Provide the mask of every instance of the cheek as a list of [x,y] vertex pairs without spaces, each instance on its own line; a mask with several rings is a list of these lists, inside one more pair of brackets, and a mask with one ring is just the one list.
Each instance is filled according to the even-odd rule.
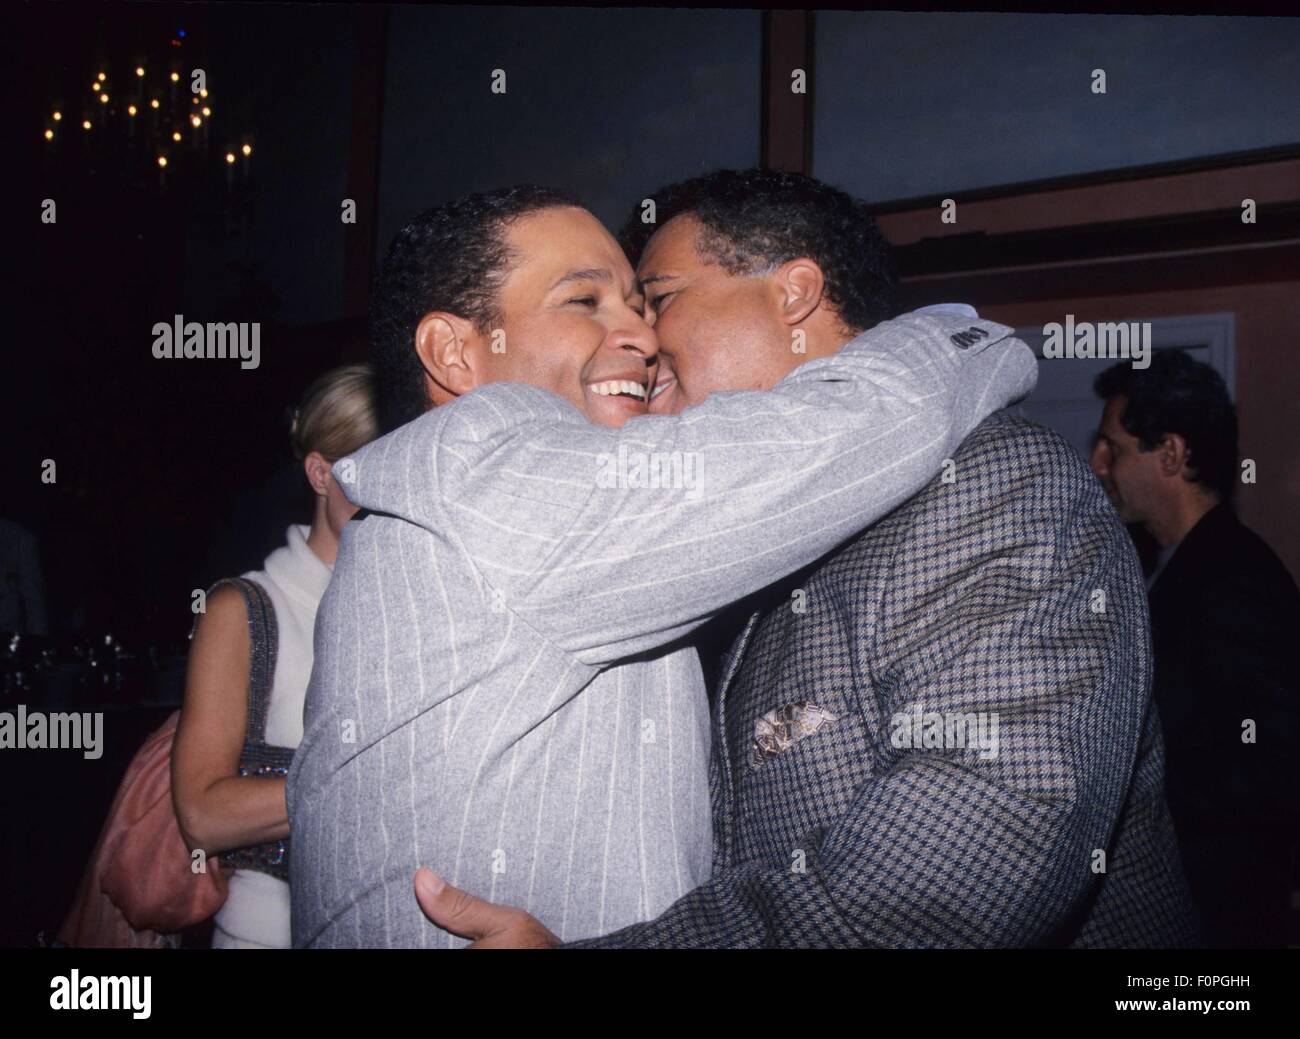
[[792,347],[795,341],[788,327],[776,319],[761,281],[741,279],[726,296],[723,302],[710,317],[710,329],[707,335],[715,371],[724,384],[718,388],[750,390],[768,389],[809,356],[796,354]]
[[560,314],[505,325],[504,352],[489,355],[494,377],[499,381],[521,381],[552,390],[562,396],[573,397],[580,389],[583,370],[603,340],[603,334],[588,321],[576,317]]
[[683,309],[677,315],[670,310],[655,327],[661,341],[673,354],[674,367],[682,388],[690,403],[698,403],[714,391],[745,388],[747,377],[746,344],[749,339],[746,330],[710,308],[702,312]]
[[1139,457],[1132,453],[1127,452],[1113,459],[1111,465],[1111,474],[1114,481],[1130,498],[1134,492],[1140,494],[1147,475]]

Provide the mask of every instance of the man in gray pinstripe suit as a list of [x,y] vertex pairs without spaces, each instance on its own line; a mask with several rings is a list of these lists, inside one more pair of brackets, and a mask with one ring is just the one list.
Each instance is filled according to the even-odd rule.
[[[920,493],[870,528],[745,603],[743,625],[723,665],[711,712],[714,841],[711,877],[657,916],[576,945],[588,947],[731,947],[1182,946],[1199,938],[1165,801],[1160,727],[1150,696],[1151,661],[1145,595],[1131,542],[1097,481],[1061,437],[1004,413],[983,421]],[[676,382],[653,407],[685,407],[758,371],[763,386],[798,363],[777,350],[755,359],[747,346],[755,325],[778,320],[757,291],[796,257],[810,257],[825,272],[828,294],[846,329],[806,345],[812,357],[832,353],[867,316],[865,299],[889,292],[852,246],[852,229],[870,220],[843,195],[806,177],[754,171],[710,175],[657,192],[658,231],[632,219],[625,235]],[[490,905],[423,869],[416,877],[417,900],[432,921],[485,946],[553,946],[560,939],[516,907]]]
[[[730,603],[806,565],[919,490],[982,418],[1033,388],[1033,355],[1001,325],[961,315],[909,315],[888,321],[753,392],[718,394],[679,415],[647,415],[660,357],[632,269],[617,243],[590,213],[547,191],[522,187],[461,200],[419,216],[397,236],[376,288],[373,323],[382,415],[391,432],[335,465],[335,475],[364,515],[346,525],[331,583],[319,607],[303,737],[287,780],[294,945],[448,947],[453,939],[426,921],[411,900],[411,876],[425,862],[474,894],[521,905],[561,938],[585,939],[652,918],[709,879],[713,851],[708,783],[709,721],[700,661],[684,637]],[[826,342],[840,319],[825,301],[823,272],[814,262],[795,257],[757,304],[779,316],[778,350]],[[751,345],[766,352],[771,337],[755,327]]]

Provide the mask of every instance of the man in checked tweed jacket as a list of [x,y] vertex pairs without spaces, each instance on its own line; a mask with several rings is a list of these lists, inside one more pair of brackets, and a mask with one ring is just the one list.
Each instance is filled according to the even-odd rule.
[[[584,947],[836,947],[1185,946],[1199,939],[1164,795],[1162,732],[1150,695],[1151,660],[1146,598],[1133,546],[1097,480],[1064,440],[1046,429],[1003,413],[990,417],[966,438],[943,475],[891,514],[812,565],[743,604],[746,620],[723,664],[712,708],[713,876],[652,920],[572,945]],[[718,271],[737,279],[823,247],[818,263],[833,270],[836,250],[793,210],[825,211],[838,233],[853,218],[844,196],[816,182],[783,174],[723,172],[657,192],[660,228],[647,245],[634,223],[624,235],[655,309],[662,353],[676,363],[678,408],[720,388],[718,358],[699,356],[697,308],[718,300]],[[548,946],[556,941],[520,911],[480,902],[422,870],[415,885],[419,904],[433,921],[484,946]],[[922,737],[921,719],[981,719],[997,736],[981,747],[937,745]]]

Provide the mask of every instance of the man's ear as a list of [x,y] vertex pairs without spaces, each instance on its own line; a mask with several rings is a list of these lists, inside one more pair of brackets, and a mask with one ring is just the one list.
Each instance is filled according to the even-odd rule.
[[[448,312],[437,311],[424,315],[417,327],[415,337],[415,349],[428,378],[445,395],[460,396],[479,385],[471,345],[478,334],[471,322]],[[437,400],[437,395],[431,391],[431,399]]]
[[825,286],[825,277],[819,265],[809,258],[799,258],[783,263],[774,276],[778,304],[782,318],[789,326],[798,324],[812,314],[823,301]]
[[1194,467],[1190,465],[1188,447],[1184,437],[1176,433],[1166,433],[1157,448],[1160,471],[1163,476],[1171,477],[1181,475],[1188,479],[1192,478]]

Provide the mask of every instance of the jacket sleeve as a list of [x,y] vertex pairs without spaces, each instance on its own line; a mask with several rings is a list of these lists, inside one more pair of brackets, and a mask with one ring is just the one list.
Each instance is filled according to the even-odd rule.
[[[953,488],[960,506],[917,509],[877,590],[879,624],[867,625],[860,610],[854,662],[874,764],[840,817],[765,860],[715,864],[714,876],[652,920],[577,945],[600,947],[1016,947],[1050,942],[1100,877],[1093,869],[1109,845],[1122,809],[1149,700],[1150,655],[1145,600],[1133,550],[1120,523],[1067,445],[1022,440],[980,476],[959,468]],[[917,711],[979,713],[998,724],[994,753],[910,746],[903,726]],[[735,814],[748,826],[761,826],[762,806],[751,801]],[[814,776],[807,777],[808,797],[819,796]],[[796,813],[799,806],[782,803],[771,810]]]
[[836,355],[803,364],[769,392],[721,392],[681,415],[636,417],[619,430],[531,416],[537,390],[512,384],[491,385],[455,403],[456,419],[445,427],[436,447],[438,510],[445,527],[504,605],[562,648],[597,666],[673,642],[729,603],[806,564],[919,491],[979,420],[1031,390],[1037,373],[1032,353],[1001,324],[949,315],[906,315],[857,337]]

